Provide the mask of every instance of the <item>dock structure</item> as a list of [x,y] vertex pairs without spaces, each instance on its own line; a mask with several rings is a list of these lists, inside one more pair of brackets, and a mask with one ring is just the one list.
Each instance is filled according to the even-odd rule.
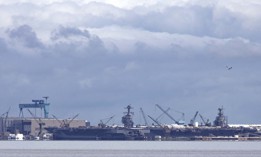
[[23,104],[19,104],[20,113],[19,116],[20,117],[22,116],[23,118],[23,109],[28,108],[26,109],[31,108],[37,109],[38,108],[42,110],[40,111],[44,110],[44,118],[48,118],[49,114],[49,109],[50,103],[47,103],[47,101],[48,97],[43,97],[47,100],[46,101],[42,100],[32,100],[33,103]]

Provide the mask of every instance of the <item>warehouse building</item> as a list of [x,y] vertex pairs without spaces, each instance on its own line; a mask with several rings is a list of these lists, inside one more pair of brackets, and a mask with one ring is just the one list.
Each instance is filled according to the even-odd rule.
[[45,128],[49,128],[68,127],[83,127],[87,126],[85,120],[75,120],[77,119],[72,120],[68,119],[69,120],[46,119],[44,118],[42,119],[28,118],[14,117],[2,118],[1,116],[0,121],[0,125],[1,139],[7,139],[9,134],[22,134],[24,135],[26,139],[32,139],[36,137],[41,136],[45,134],[49,134]]

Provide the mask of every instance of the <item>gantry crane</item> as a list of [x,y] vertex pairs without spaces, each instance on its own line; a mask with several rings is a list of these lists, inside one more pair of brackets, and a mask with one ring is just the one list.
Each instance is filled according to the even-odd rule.
[[44,112],[44,118],[48,118],[49,114],[49,109],[50,103],[47,103],[48,96],[47,98],[47,96],[42,98],[46,99],[44,100],[46,101],[42,100],[32,100],[33,103],[21,104],[19,104],[20,114],[19,112],[19,117],[21,117],[22,116],[23,118],[23,109],[28,108],[26,109],[32,108],[37,109],[37,108],[42,110],[43,108]]

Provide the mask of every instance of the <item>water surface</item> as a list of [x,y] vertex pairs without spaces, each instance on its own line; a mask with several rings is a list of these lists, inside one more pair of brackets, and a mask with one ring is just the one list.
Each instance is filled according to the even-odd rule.
[[104,156],[111,157],[170,157],[221,157],[261,157],[261,142],[253,142],[245,141],[243,142],[235,141],[170,141],[0,141],[0,157],[100,157]]

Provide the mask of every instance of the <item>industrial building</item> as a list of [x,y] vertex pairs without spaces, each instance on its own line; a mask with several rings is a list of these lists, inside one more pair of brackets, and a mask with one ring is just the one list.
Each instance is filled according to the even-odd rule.
[[[33,118],[12,117],[4,118],[0,117],[0,121],[1,139],[7,139],[8,134],[22,134],[28,139],[32,139],[47,133],[48,132],[44,129],[47,127],[56,127],[58,128],[63,126],[61,125],[68,124],[70,128],[71,127],[82,127],[86,126],[86,122],[83,120],[58,120],[53,118],[45,119],[41,119],[41,121],[37,120]],[[63,124],[60,123],[63,122]]]
[[[4,114],[0,117],[0,139],[8,139],[9,135],[23,134],[24,135],[24,139],[33,139],[41,137],[44,138],[42,137],[50,138],[45,136],[47,135],[50,136],[45,128],[50,128],[71,127],[75,128],[80,127],[84,127],[89,124],[89,123],[84,120],[78,120],[75,118],[79,115],[77,115],[70,119],[59,119],[54,116],[51,118],[49,118],[49,105],[50,105],[47,101],[47,97],[45,97],[46,101],[42,100],[32,100],[33,104],[27,103],[29,104],[19,104],[19,106],[20,112],[19,117],[8,117],[8,112]],[[30,110],[30,108],[33,108],[34,110],[39,109],[44,112],[44,117],[40,117],[33,114]],[[23,114],[25,108],[27,109],[26,113],[27,112],[31,114],[31,117],[24,117],[24,112]]]

